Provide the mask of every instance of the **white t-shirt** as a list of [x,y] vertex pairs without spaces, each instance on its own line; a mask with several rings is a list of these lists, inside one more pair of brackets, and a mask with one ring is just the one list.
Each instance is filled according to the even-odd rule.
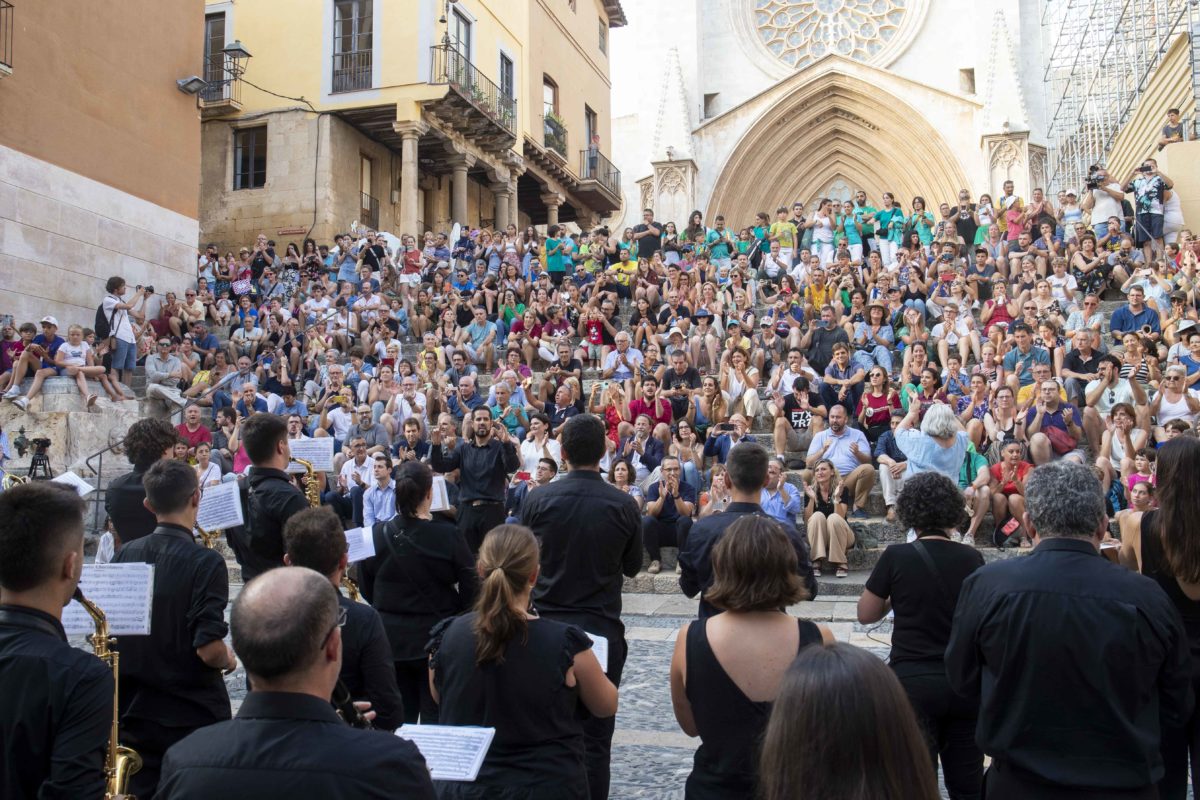
[[103,302],[104,315],[110,322],[111,335],[116,336],[119,340],[131,343],[136,343],[136,339],[127,309],[118,310],[114,307],[125,301],[121,298],[111,295],[107,295]]
[[[518,469],[533,475],[536,471],[539,460],[544,457],[543,447],[532,441],[523,441],[520,448],[521,465]],[[562,463],[560,442],[548,437],[544,448],[549,451],[549,457],[553,458],[561,469]]]
[[60,346],[59,351],[63,356],[64,364],[68,366],[86,366],[88,354],[92,349],[86,341],[81,341],[79,345],[72,345],[69,341]]
[[357,465],[354,458],[350,458],[343,465],[340,472],[340,478],[344,478],[348,489],[353,489],[357,484],[352,476],[357,472],[359,476],[368,486],[374,482],[373,476],[374,458],[366,458],[361,466]]
[[[1121,203],[1106,192],[1100,189],[1092,190],[1094,201],[1094,206],[1091,212],[1091,223],[1093,227],[1107,221],[1109,217],[1124,218]],[[1110,190],[1123,194],[1122,188],[1119,183],[1113,182],[1104,187]]]
[[1078,284],[1076,278],[1068,273],[1063,275],[1061,278],[1055,274],[1052,274],[1046,278],[1052,289],[1052,296],[1063,304],[1069,304],[1073,305],[1075,302],[1075,293],[1078,289]]

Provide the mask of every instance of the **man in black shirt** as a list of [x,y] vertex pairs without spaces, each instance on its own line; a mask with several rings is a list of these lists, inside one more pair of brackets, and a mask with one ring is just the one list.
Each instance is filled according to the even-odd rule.
[[946,669],[952,688],[961,695],[982,697],[976,740],[992,761],[986,777],[986,796],[1027,800],[1076,797],[1097,800],[1158,797],[1155,785],[1164,772],[1159,750],[1160,729],[1185,724],[1192,706],[1187,641],[1180,617],[1163,590],[1152,580],[1110,562],[1097,551],[1109,525],[1101,486],[1089,468],[1062,460],[1033,469],[1025,482],[1026,510],[1023,523],[1038,543],[1030,557],[992,562],[964,580],[946,653]]
[[820,309],[820,322],[810,319],[808,329],[799,343],[799,349],[805,351],[809,364],[821,376],[832,359],[833,346],[838,342],[848,344],[849,340],[846,331],[835,323],[835,313],[832,306],[826,305]]
[[338,594],[338,603],[346,612],[346,622],[342,629],[343,651],[340,678],[352,697],[368,700],[376,713],[375,728],[391,731],[404,724],[403,702],[400,695],[390,647],[380,616],[370,605],[350,600],[341,593],[340,588],[348,566],[347,541],[336,514],[329,506],[303,510],[289,520],[284,531],[286,550],[284,560],[288,566],[306,567],[326,576]]
[[89,652],[69,646],[61,623],[62,609],[75,593],[84,562],[83,501],[72,489],[50,482],[33,482],[0,493],[0,683],[6,694],[0,705],[0,798],[101,798],[105,792],[104,753],[112,722],[114,682],[109,668]]
[[342,611],[328,578],[306,568],[275,569],[248,583],[234,603],[231,618],[232,642],[250,677],[252,689],[235,718],[198,731],[172,747],[165,758],[157,800],[199,800],[203,798],[255,798],[259,800],[281,800],[380,797],[433,800],[435,794],[425,761],[414,745],[400,737],[349,727],[329,704],[342,661]]
[[449,452],[441,445],[441,432],[435,427],[431,432],[431,449],[430,464],[433,469],[443,474],[459,470],[458,526],[473,553],[477,554],[487,532],[504,522],[505,512],[504,505],[509,474],[516,471],[521,464],[514,440],[500,419],[493,420],[489,407],[483,406],[471,411],[471,435]]
[[[725,464],[731,487],[732,501],[725,511],[701,519],[692,526],[685,546],[679,553],[680,588],[689,598],[701,594],[698,615],[701,620],[720,612],[705,600],[702,593],[708,590],[713,582],[711,555],[713,549],[728,527],[739,518],[748,514],[766,515],[759,504],[763,488],[767,485],[769,456],[762,446],[753,442],[744,442],[731,449]],[[797,573],[805,583],[810,600],[817,596],[818,586],[814,575],[807,542],[794,526],[784,526],[798,557]]]
[[283,528],[290,517],[308,507],[307,499],[285,471],[290,461],[286,422],[279,416],[259,412],[247,420],[242,427],[242,441],[252,464],[241,491],[245,525],[239,532],[228,537],[242,570],[243,578],[246,582],[268,570],[283,565]]
[[127,431],[124,443],[126,454],[134,468],[132,472],[119,476],[110,483],[105,492],[105,508],[120,544],[127,543],[147,535],[154,530],[157,524],[154,515],[143,505],[146,496],[142,483],[145,472],[158,460],[171,457],[178,435],[175,429],[165,420],[147,418],[135,421]]
[[664,342],[672,328],[678,327],[686,339],[691,322],[691,311],[687,305],[681,302],[681,297],[677,289],[671,289],[667,291],[664,305],[659,309],[656,322],[657,326],[657,332]]
[[661,236],[664,225],[653,220],[653,210],[646,208],[643,212],[643,222],[633,228],[633,238],[637,244],[637,259],[650,259],[661,247]]
[[[565,424],[561,439],[563,457],[569,467],[568,475],[529,494],[521,506],[522,523],[534,531],[541,543],[541,569],[532,599],[542,616],[581,626],[585,631],[608,639],[607,677],[618,687],[628,651],[621,619],[623,576],[634,577],[639,571],[642,558],[641,520],[637,504],[632,497],[602,480],[598,465],[606,450],[604,422],[591,414],[575,416]],[[589,717],[583,722],[590,798],[608,798],[611,741],[615,727],[615,717],[600,719]]]
[[151,534],[121,547],[113,561],[120,563],[140,562],[154,564],[151,635],[122,637],[118,646],[121,655],[119,689],[122,741],[141,755],[144,766],[130,778],[130,792],[139,797],[153,797],[157,785],[162,758],[169,747],[198,728],[230,718],[230,702],[221,672],[236,669],[235,657],[223,640],[228,630],[224,616],[228,598],[228,572],[220,553],[197,545],[192,536],[200,497],[196,473],[184,462],[166,458],[155,463],[144,475],[147,506],[155,512],[158,524]]
[[671,369],[664,373],[662,382],[663,386],[662,396],[668,399],[671,405],[673,418],[679,420],[686,416],[694,393],[702,384],[698,371],[688,363],[686,354],[681,350],[670,354]]

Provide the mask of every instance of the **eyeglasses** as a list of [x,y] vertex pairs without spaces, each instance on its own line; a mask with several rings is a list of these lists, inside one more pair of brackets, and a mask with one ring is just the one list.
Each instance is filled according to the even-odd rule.
[[324,648],[335,630],[344,626],[347,620],[347,609],[339,604],[334,625],[322,639],[321,648]]

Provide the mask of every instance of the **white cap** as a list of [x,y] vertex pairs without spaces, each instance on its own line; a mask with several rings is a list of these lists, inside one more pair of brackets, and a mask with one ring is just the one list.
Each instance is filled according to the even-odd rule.
[[48,315],[39,320],[44,324],[49,324],[55,327],[58,327],[58,322],[55,317]]
[[682,337],[684,336],[682,330],[678,327],[673,327],[669,330],[668,337],[678,334]]

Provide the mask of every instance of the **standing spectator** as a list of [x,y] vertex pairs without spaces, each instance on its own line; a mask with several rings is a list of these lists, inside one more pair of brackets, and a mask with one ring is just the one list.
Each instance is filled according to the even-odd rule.
[[[607,676],[614,686],[619,686],[627,653],[621,610],[622,576],[634,577],[640,568],[642,555],[640,520],[637,502],[629,494],[604,482],[598,466],[607,449],[604,424],[595,416],[581,415],[568,420],[561,435],[562,453],[570,471],[564,477],[531,493],[522,504],[522,520],[541,540],[541,568],[532,599],[543,617],[577,625],[587,632],[607,639],[608,651]],[[615,718],[592,718],[584,721],[589,796],[603,799],[609,796],[609,761]]]
[[[1200,475],[1200,442],[1190,437],[1178,437],[1160,447],[1157,463],[1158,508],[1121,521],[1121,563],[1156,581],[1182,617],[1189,647],[1193,697],[1200,701],[1200,559],[1193,521],[1200,510],[1200,495],[1197,491],[1196,475]],[[1164,719],[1161,750],[1165,772],[1158,786],[1161,800],[1181,800],[1186,796],[1190,761],[1193,776],[1200,767],[1200,708],[1195,705],[1190,715],[1183,716],[1181,725]]]
[[[973,573],[963,584],[945,657],[950,686],[962,696],[982,698],[976,740],[992,761],[986,776],[986,796],[1021,798],[1154,798],[1154,784],[1163,777],[1159,726],[1180,727],[1190,716],[1192,705],[1186,635],[1176,609],[1153,580],[1131,573],[1097,555],[1097,549],[1109,526],[1102,487],[1087,466],[1060,462],[1033,469],[1026,482],[1026,525],[1039,544],[1029,557],[994,562]],[[1095,735],[1105,740],[1105,758],[1095,759]],[[1029,664],[1055,664],[1055,669],[1030,670]]]
[[660,463],[660,480],[651,483],[646,492],[646,502],[641,524],[642,536],[651,561],[646,572],[657,575],[661,570],[661,545],[675,546],[681,551],[685,546],[688,533],[692,526],[692,516],[695,512],[698,498],[697,488],[682,480],[680,460],[674,456],[665,456]]
[[[698,614],[701,620],[720,612],[703,596],[713,584],[712,551],[731,525],[740,518],[749,515],[760,515],[764,512],[759,504],[763,489],[769,480],[768,465],[769,457],[765,449],[757,443],[749,442],[732,449],[725,464],[726,477],[729,483],[731,502],[721,511],[706,515],[695,524],[689,534],[687,547],[681,549],[679,556],[680,573],[679,584],[684,594],[691,598],[701,593]],[[804,583],[809,599],[815,598],[818,588],[805,539],[794,529],[786,531],[797,556],[797,573]]]
[[776,522],[757,515],[744,515],[734,523],[711,551],[715,580],[708,597],[721,614],[685,624],[677,635],[670,673],[671,694],[676,720],[685,734],[702,738],[685,791],[689,798],[753,797],[755,791],[757,751],[778,687],[795,654],[812,644],[833,642],[833,634],[825,627],[791,617],[784,609],[807,597],[805,588],[797,573],[797,558],[785,529]]
[[1121,185],[1103,167],[1093,166],[1088,169],[1089,180],[1094,176],[1096,185],[1087,191],[1081,202],[1081,210],[1089,212],[1095,236],[1099,239],[1108,233],[1108,220],[1112,218],[1121,219],[1124,214],[1122,206],[1124,195]]
[[633,227],[633,238],[637,244],[637,259],[651,259],[654,253],[660,250],[662,243],[662,235],[663,225],[653,220],[654,214],[653,209],[644,209],[642,216],[643,222]]
[[1158,150],[1161,150],[1170,144],[1183,141],[1184,129],[1180,116],[1180,110],[1177,108],[1170,108],[1167,113],[1167,121],[1161,130],[1161,135],[1158,141]]
[[504,521],[505,513],[504,503],[508,475],[520,467],[515,441],[500,420],[493,420],[490,409],[483,406],[472,409],[467,438],[449,451],[442,445],[440,429],[431,430],[431,466],[441,474],[460,470],[459,483],[458,525],[472,552],[477,552],[486,533]]
[[1173,185],[1169,178],[1159,171],[1156,160],[1149,157],[1138,167],[1127,183],[1125,191],[1133,194],[1136,207],[1134,231],[1135,243],[1141,246],[1145,263],[1150,264],[1156,256],[1163,252],[1164,205]]
[[898,680],[879,657],[850,645],[837,643],[804,648],[789,667],[781,682],[764,735],[759,768],[758,791],[762,800],[794,800],[797,796],[826,800],[902,798],[906,800],[936,800],[939,796],[936,773],[930,768],[917,720]]
[[101,310],[109,324],[110,335],[115,341],[112,360],[112,369],[116,371],[118,380],[127,387],[131,384],[132,373],[136,365],[137,355],[137,336],[131,314],[140,320],[145,314],[146,301],[153,295],[153,287],[147,287],[139,291],[134,302],[126,302],[124,298],[126,283],[124,278],[117,276],[109,278],[106,284],[106,296],[102,303]]
[[974,800],[981,796],[984,757],[974,739],[979,708],[978,697],[967,698],[955,693],[947,682],[944,655],[962,582],[985,563],[978,551],[955,546],[964,500],[953,479],[935,472],[925,472],[908,479],[896,503],[901,524],[917,532],[916,541],[887,547],[876,564],[858,601],[857,614],[860,625],[874,625],[891,610],[894,616],[890,665],[906,691],[923,729],[935,770],[940,756],[947,789],[952,800]]

